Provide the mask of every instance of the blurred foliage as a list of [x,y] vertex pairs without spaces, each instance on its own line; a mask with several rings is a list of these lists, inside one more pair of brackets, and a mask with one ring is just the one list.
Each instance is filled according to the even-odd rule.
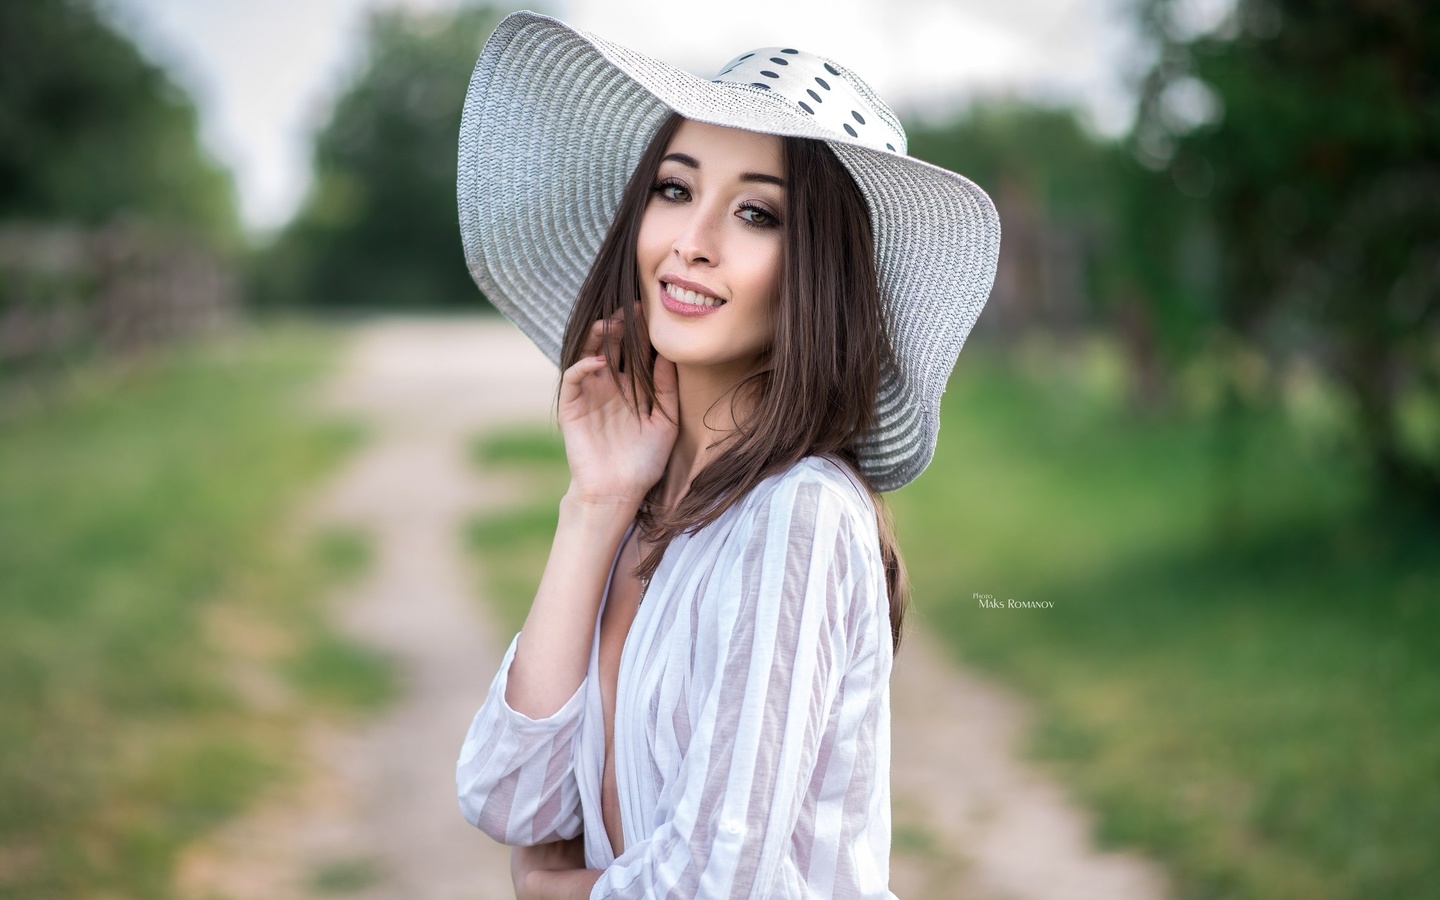
[[1134,13],[1154,52],[1132,134],[1117,143],[1096,139],[1068,110],[983,101],[954,123],[912,127],[911,153],[971,176],[994,197],[1005,229],[999,274],[980,332],[1011,339],[1034,329],[1074,334],[1095,325],[1119,337],[1132,409],[1155,416],[1187,399],[1186,379],[1197,368],[1221,373],[1218,392],[1208,400],[1222,470],[1242,451],[1238,417],[1278,406],[1293,380],[1318,374],[1349,425],[1337,436],[1369,464],[1363,476],[1380,502],[1402,501],[1440,515],[1440,201],[1440,21],[1415,4],[1242,0],[1230,7],[1184,0],[1135,0]]
[[197,115],[193,103],[160,66],[145,58],[132,42],[107,23],[91,0],[22,0],[0,4],[0,219],[99,225],[123,217],[180,228],[233,250],[241,236],[230,175],[203,150],[197,138]]
[[1440,438],[1433,411],[1440,408],[1440,71],[1440,20],[1422,4],[1240,0],[1228,14],[1211,23],[1196,18],[1197,4],[1183,0],[1145,0],[1138,7],[1139,21],[1156,48],[1157,62],[1146,78],[1132,145],[1138,159],[1169,177],[1176,191],[1194,199],[1218,251],[1215,333],[1226,346],[1258,346],[1278,372],[1289,359],[1303,357],[1343,387],[1376,482],[1390,499],[1409,496],[1440,513]]
[[337,102],[329,120],[317,137],[314,154],[314,185],[300,212],[256,262],[256,295],[261,303],[340,307],[473,307],[480,298],[465,265],[456,212],[457,134],[470,73],[486,37],[502,16],[494,8],[482,6],[450,11],[377,10],[370,15],[366,64]]
[[1212,254],[1198,223],[1195,203],[1174,191],[1168,180],[1138,164],[1124,144],[1097,137],[1084,126],[1073,109],[993,99],[977,101],[964,115],[948,123],[913,123],[909,128],[911,154],[964,174],[985,189],[996,203],[1002,221],[1001,266],[980,333],[1012,338],[1036,330],[1078,333],[1098,323],[1120,337],[1127,361],[1131,399],[1135,407],[1152,412],[1173,402],[1173,373],[1203,349],[1207,324],[1213,317],[1213,281],[1206,268]]
[[1077,223],[1090,227],[1106,227],[1112,217],[1108,207],[1114,177],[1110,170],[1113,149],[1086,130],[1070,108],[1039,106],[1024,102],[992,99],[978,101],[960,118],[948,124],[918,123],[908,126],[909,154],[926,160],[949,163],[992,194],[1020,191],[1044,210],[1050,220]]
[[67,392],[51,391],[43,406],[7,408],[0,438],[0,764],[0,898],[168,897],[176,853],[251,800],[260,787],[290,770],[300,727],[318,713],[364,711],[392,693],[387,661],[338,637],[330,620],[326,588],[359,572],[369,555],[364,538],[348,532],[323,532],[313,544],[279,526],[297,496],[357,446],[361,433],[348,424],[318,418],[295,395],[335,357],[335,335],[306,328],[272,328],[219,342],[173,348],[123,370],[92,363],[74,368]]

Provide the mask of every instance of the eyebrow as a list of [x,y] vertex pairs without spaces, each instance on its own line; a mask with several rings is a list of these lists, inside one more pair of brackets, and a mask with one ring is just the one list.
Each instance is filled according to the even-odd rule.
[[[776,176],[763,173],[746,172],[740,175],[740,181],[771,184],[784,188],[785,184],[784,180]],[[686,154],[676,152],[670,153],[663,157],[662,161],[673,161],[694,169],[699,170],[701,166],[698,160]]]

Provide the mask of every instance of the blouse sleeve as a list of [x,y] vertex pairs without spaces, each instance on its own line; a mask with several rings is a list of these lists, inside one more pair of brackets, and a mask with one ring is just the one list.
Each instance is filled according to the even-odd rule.
[[529,845],[576,837],[582,826],[578,789],[573,766],[574,741],[582,716],[583,682],[561,708],[549,717],[535,720],[515,710],[504,699],[519,635],[511,642],[485,700],[471,724],[460,753],[456,776],[460,807],[466,819],[495,840],[512,845]]
[[723,555],[696,613],[695,632],[708,637],[696,646],[689,705],[694,731],[675,780],[661,793],[657,827],[602,874],[590,898],[782,898],[802,895],[803,883],[790,854],[807,788],[818,778],[841,783],[851,774],[826,771],[832,759],[821,743],[851,657],[855,630],[875,628],[879,558],[873,518],[866,524],[856,502],[828,484],[813,480],[783,481],[769,497],[760,501],[739,554]]

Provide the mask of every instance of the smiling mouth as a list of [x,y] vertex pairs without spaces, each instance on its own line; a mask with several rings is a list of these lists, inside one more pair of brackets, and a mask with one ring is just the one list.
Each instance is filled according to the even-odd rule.
[[664,292],[677,303],[699,307],[719,307],[727,301],[679,287],[671,283],[661,281]]

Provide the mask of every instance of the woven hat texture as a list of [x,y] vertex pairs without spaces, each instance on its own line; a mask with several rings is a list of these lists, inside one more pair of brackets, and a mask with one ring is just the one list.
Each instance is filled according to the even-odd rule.
[[940,396],[961,349],[988,296],[997,261],[1001,226],[988,195],[965,177],[906,155],[905,135],[899,121],[863,80],[835,61],[790,47],[764,48],[739,55],[711,81],[531,11],[506,17],[489,38],[474,68],[461,120],[457,193],[464,250],[472,277],[490,301],[558,365],[565,322],[639,158],[660,124],[673,111],[693,120],[752,131],[825,140],[858,185],[869,207],[880,288],[889,316],[897,366],[882,373],[877,426],[859,442],[858,459],[869,480],[883,492],[911,482],[930,463],[938,435]]

